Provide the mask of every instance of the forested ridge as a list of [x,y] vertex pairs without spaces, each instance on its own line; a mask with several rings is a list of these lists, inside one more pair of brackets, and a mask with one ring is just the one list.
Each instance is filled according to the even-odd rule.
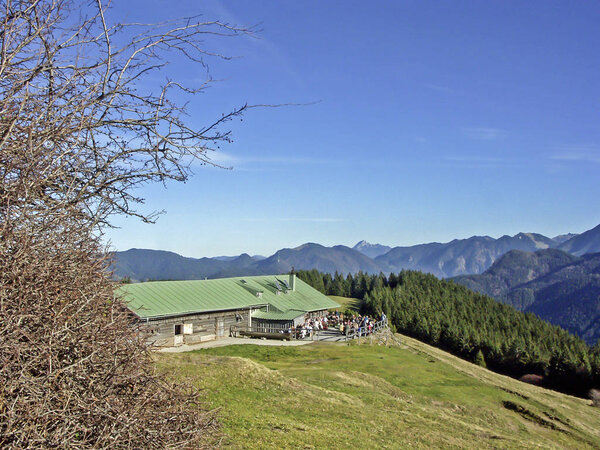
[[470,289],[492,297],[499,301],[509,304],[520,310],[533,313],[552,324],[560,326],[582,338],[590,345],[594,345],[600,338],[600,253],[587,254],[580,257],[574,256],[557,249],[545,249],[534,253],[517,251],[509,252],[499,259],[483,274],[456,277],[452,280]]
[[359,273],[353,276],[331,275],[312,270],[299,272],[299,277],[325,294],[361,298],[361,312],[376,315],[384,312],[397,331],[414,337],[499,372],[518,377],[528,374],[535,374],[543,377],[543,385],[568,393],[584,396],[590,388],[600,386],[600,345],[588,346],[584,341],[565,330],[542,320],[532,313],[523,313],[509,305],[500,303],[489,297],[472,291],[449,280],[440,280],[433,275],[412,271],[406,271],[388,276]]

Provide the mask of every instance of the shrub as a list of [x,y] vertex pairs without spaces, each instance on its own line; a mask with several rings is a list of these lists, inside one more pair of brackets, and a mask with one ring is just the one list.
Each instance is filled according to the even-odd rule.
[[596,407],[600,407],[600,390],[596,389],[591,389],[589,392],[589,397],[592,401],[592,406]]
[[480,366],[485,368],[487,367],[483,353],[480,349],[476,354],[474,359],[474,363]]
[[542,385],[543,383],[544,377],[536,374],[526,374],[519,378],[520,381],[535,385]]

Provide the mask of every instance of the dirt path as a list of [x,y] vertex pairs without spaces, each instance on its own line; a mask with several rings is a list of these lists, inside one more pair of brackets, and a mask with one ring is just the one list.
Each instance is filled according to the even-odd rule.
[[[262,339],[252,338],[239,338],[227,337],[192,345],[183,345],[176,347],[169,347],[158,350],[159,352],[170,353],[178,353],[191,351],[206,348],[211,348],[232,345],[239,345],[250,344],[268,346],[297,346],[309,344],[313,342],[343,342],[347,339],[338,332],[333,330],[318,331],[312,338],[308,338],[301,340],[293,340],[289,341],[281,340]],[[362,337],[363,342],[373,342],[374,335]]]
[[309,344],[314,341],[308,340],[300,340],[284,341],[278,340],[239,338],[227,337],[192,345],[183,345],[176,347],[169,347],[158,350],[159,352],[170,353],[177,353],[191,351],[206,348],[211,348],[232,345],[241,345],[248,344],[270,346],[296,346]]

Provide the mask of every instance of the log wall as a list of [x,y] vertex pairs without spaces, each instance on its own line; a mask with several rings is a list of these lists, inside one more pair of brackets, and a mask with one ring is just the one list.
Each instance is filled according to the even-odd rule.
[[[142,325],[148,333],[148,342],[155,347],[168,347],[181,344],[194,344],[223,337],[228,337],[230,333],[229,330],[232,325],[251,325],[251,310],[245,309],[237,310],[198,314],[143,321]],[[176,342],[175,333],[176,325],[181,325],[181,342]]]

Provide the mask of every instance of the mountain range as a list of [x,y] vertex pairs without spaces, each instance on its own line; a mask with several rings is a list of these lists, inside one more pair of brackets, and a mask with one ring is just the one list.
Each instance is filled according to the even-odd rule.
[[459,276],[452,280],[471,289],[491,296],[502,302],[508,303],[521,310],[534,313],[543,319],[560,326],[578,335],[591,345],[600,339],[600,253],[585,254],[579,257],[557,249],[545,249],[533,253],[514,250],[506,253],[482,274]]
[[307,243],[295,248],[280,250],[268,257],[243,255],[211,258],[190,258],[166,251],[141,249],[132,249],[113,253],[114,262],[113,267],[115,277],[141,281],[151,279],[199,279],[287,272],[291,269],[316,269],[323,272],[348,274],[361,271],[366,273],[399,272],[404,269],[417,270],[431,273],[441,278],[470,274],[480,274],[486,270],[500,257],[511,250],[534,251],[551,248],[558,248],[577,256],[592,252],[600,252],[600,225],[579,235],[564,235],[551,238],[535,233],[520,233],[514,236],[503,236],[497,239],[486,236],[476,236],[466,239],[458,239],[445,243],[431,243],[405,247],[391,247],[361,241],[352,248],[341,245],[327,247],[314,243]]
[[346,246],[327,247],[314,243],[307,243],[293,249],[281,249],[268,258],[252,257],[247,254],[225,259],[221,257],[196,259],[184,257],[172,252],[142,249],[133,249],[113,254],[113,271],[117,278],[129,278],[134,281],[157,280],[176,280],[231,277],[229,276],[259,275],[288,272],[292,268],[299,269],[316,269],[323,272],[355,273],[361,271],[369,273],[377,273],[381,270],[380,266],[367,256]]
[[385,254],[374,258],[376,262],[392,271],[397,272],[403,269],[417,270],[431,273],[441,278],[451,277],[462,274],[477,274],[483,272],[499,257],[508,251],[515,249],[530,251],[552,247],[559,245],[550,238],[534,233],[520,233],[514,236],[503,236],[499,239],[495,239],[488,236],[476,236],[466,239],[456,239],[447,243],[431,243],[408,247],[395,247]]

